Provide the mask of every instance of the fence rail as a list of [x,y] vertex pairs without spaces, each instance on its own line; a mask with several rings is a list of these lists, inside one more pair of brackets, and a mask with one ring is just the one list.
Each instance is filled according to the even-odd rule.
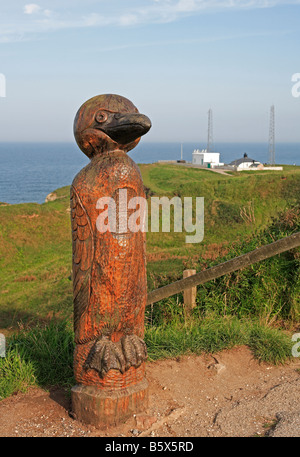
[[147,301],[147,305],[151,304],[181,292],[187,289],[191,288],[222,276],[274,256],[300,246],[300,231],[294,234],[267,245],[261,247],[211,268],[198,273],[165,286],[152,291],[148,294]]

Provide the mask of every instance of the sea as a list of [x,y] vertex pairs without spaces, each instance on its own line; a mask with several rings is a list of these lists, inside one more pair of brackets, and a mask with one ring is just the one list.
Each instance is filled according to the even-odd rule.
[[[0,201],[12,204],[17,204],[29,202],[44,203],[46,196],[57,188],[71,184],[74,177],[90,160],[80,151],[76,143],[14,143],[0,143]],[[192,153],[194,149],[204,149],[205,145],[198,143],[172,143],[162,142],[152,143],[141,140],[138,146],[133,150],[129,152],[130,157],[138,164],[152,163],[162,160],[178,160],[182,158],[188,162],[192,162]],[[268,143],[215,143],[215,151],[220,153],[220,161],[226,164],[242,157],[246,153],[250,158],[264,163],[268,163]],[[275,149],[275,158],[276,164],[300,165],[300,143],[277,143]]]

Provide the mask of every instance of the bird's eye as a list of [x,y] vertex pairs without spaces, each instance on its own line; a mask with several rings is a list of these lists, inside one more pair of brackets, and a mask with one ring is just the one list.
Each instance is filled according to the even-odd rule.
[[97,112],[95,118],[98,123],[103,123],[107,120],[108,116],[106,112],[102,111],[98,111],[100,112]]

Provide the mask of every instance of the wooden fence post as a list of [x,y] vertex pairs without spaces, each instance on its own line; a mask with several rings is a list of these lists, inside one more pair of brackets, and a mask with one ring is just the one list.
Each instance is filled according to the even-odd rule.
[[[184,303],[187,313],[190,313],[192,309],[196,306],[196,302],[197,286],[196,286],[184,290]],[[196,270],[190,269],[183,271],[183,278],[186,278],[195,274],[196,274]]]
[[300,246],[300,231],[289,236],[264,246],[259,247],[254,250],[218,265],[197,273],[189,277],[177,281],[166,286],[161,287],[148,293],[147,305],[154,303],[183,291],[194,287],[240,269],[274,256],[289,250],[296,248]]

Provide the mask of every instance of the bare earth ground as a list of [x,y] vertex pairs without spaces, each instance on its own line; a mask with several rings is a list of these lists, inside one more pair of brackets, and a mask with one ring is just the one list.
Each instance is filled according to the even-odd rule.
[[115,428],[100,430],[81,424],[70,416],[70,400],[66,390],[59,388],[48,392],[38,388],[32,388],[25,394],[18,393],[0,402],[0,437],[131,437],[136,436],[159,437],[247,437],[267,435],[271,436],[300,437],[300,362],[299,357],[287,365],[277,367],[257,363],[247,347],[239,347],[211,356],[186,356],[179,359],[161,361],[147,364],[147,377],[150,388],[150,400],[149,409],[144,413],[131,418],[124,424]]

